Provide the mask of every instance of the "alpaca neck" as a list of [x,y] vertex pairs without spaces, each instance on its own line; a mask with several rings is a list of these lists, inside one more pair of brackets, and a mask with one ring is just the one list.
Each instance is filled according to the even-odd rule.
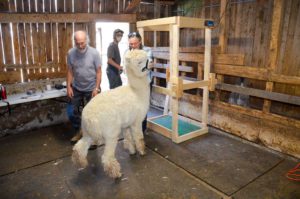
[[146,95],[146,98],[149,94],[150,96],[150,88],[149,81],[147,76],[139,77],[137,77],[129,73],[128,74],[128,84],[133,90],[137,90],[140,94],[141,95]]

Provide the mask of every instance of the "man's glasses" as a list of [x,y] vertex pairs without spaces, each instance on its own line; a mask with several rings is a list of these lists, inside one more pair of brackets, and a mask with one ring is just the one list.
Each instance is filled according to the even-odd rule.
[[137,38],[141,38],[141,35],[137,32],[132,32],[128,34],[128,38],[137,37]]

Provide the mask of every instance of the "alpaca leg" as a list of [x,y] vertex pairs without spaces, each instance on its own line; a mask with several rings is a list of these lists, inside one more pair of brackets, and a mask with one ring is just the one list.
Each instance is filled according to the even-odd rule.
[[121,175],[120,169],[121,171],[120,165],[116,158],[115,157],[115,151],[117,143],[117,138],[107,138],[109,139],[105,139],[105,143],[104,152],[102,156],[102,162],[104,169],[104,170],[110,177],[115,178],[121,177],[122,173]]
[[135,145],[133,139],[132,135],[131,134],[130,128],[126,128],[125,130],[124,128],[124,134],[123,132],[124,138],[124,142],[123,140],[124,148],[130,151],[128,152],[132,155],[136,153]]
[[141,122],[137,122],[132,128],[131,134],[132,132],[132,137],[133,137],[136,148],[136,150],[141,154],[139,155],[144,155],[146,154],[145,149],[144,137],[143,134],[142,129]]
[[77,165],[82,168],[84,168],[88,165],[87,156],[88,150],[92,142],[92,139],[89,137],[88,136],[84,136],[77,142],[73,148],[72,161]]

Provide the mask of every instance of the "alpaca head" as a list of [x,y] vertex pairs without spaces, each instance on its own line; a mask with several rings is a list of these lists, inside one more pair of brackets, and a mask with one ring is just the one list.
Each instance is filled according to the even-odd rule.
[[147,57],[147,53],[143,50],[135,49],[133,50],[127,51],[127,53],[125,55],[125,64],[126,70],[128,75],[132,74],[137,77],[143,77],[148,75],[149,71],[147,67],[148,58]]

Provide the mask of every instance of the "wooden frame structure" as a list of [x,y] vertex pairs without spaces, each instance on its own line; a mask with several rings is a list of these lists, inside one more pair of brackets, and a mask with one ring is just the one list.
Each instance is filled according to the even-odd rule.
[[[208,132],[207,122],[208,118],[208,103],[209,87],[214,90],[215,80],[212,73],[210,75],[211,51],[211,29],[205,25],[205,19],[195,18],[177,16],[173,17],[161,18],[152,20],[140,21],[137,22],[137,28],[143,39],[144,37],[144,31],[154,31],[156,36],[156,31],[169,31],[170,51],[169,55],[170,65],[169,69],[171,77],[167,78],[168,84],[167,88],[157,86],[153,88],[153,91],[164,94],[170,97],[171,108],[172,122],[172,130],[171,130],[152,121],[153,117],[148,119],[148,127],[153,130],[167,137],[171,138],[173,142],[178,143],[182,142],[195,137],[199,136]],[[179,77],[179,44],[180,28],[190,28],[205,29],[205,42],[203,80],[192,81],[183,79]],[[195,89],[193,88],[203,88],[202,113],[202,122],[199,123],[178,115],[179,98],[183,96],[183,90]],[[183,135],[179,135],[178,128],[178,119],[200,126],[200,129],[188,133]],[[154,46],[156,46],[156,41],[154,38]],[[159,117],[163,117],[166,115],[166,111],[164,115]]]

